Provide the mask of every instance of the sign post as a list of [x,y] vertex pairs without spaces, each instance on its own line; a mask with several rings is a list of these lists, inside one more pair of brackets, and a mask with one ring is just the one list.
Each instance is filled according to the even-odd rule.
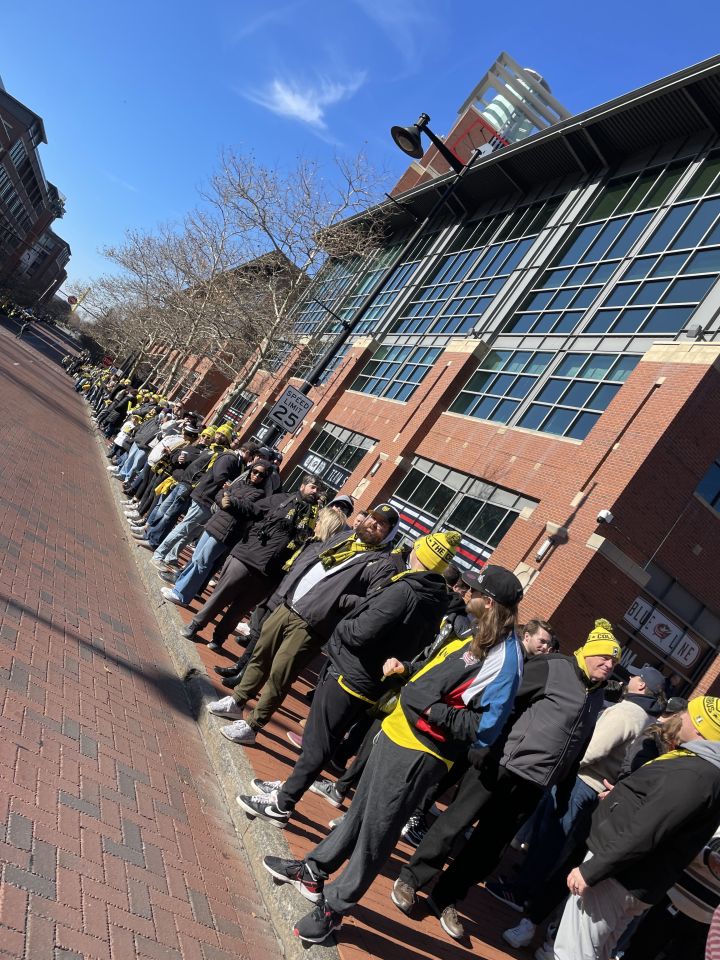
[[297,429],[313,406],[313,401],[294,387],[288,385],[268,414],[268,418],[285,432],[292,433]]

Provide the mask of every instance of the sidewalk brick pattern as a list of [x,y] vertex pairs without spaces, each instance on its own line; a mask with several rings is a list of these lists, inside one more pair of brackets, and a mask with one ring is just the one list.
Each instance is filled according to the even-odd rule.
[[280,950],[212,771],[184,692],[165,651],[147,596],[137,584],[126,534],[119,522],[81,399],[72,392],[72,381],[36,349],[39,344],[16,341],[6,329],[0,329],[0,709],[0,957],[12,960],[258,960],[277,957]]

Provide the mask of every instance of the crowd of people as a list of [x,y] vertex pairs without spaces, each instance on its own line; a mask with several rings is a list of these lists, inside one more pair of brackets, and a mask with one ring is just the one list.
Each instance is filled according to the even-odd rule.
[[707,932],[720,896],[720,698],[672,696],[666,677],[654,665],[626,666],[612,624],[599,615],[571,655],[562,653],[553,625],[537,617],[517,623],[523,587],[513,572],[493,563],[472,571],[456,563],[462,535],[447,529],[405,541],[398,513],[389,502],[358,511],[351,496],[327,496],[319,477],[307,472],[293,491],[284,490],[278,452],[237,437],[230,423],[211,426],[149,389],[138,389],[118,370],[94,368],[84,356],[67,364],[105,442],[109,474],[121,485],[130,533],[158,571],[166,601],[195,610],[182,636],[220,653],[233,633],[245,650],[232,665],[214,667],[231,693],[206,705],[211,713],[229,722],[218,729],[231,744],[264,747],[263,731],[309,663],[321,663],[302,734],[287,734],[300,753],[284,781],[255,780],[236,800],[248,815],[284,828],[309,790],[340,811],[326,837],[300,861],[266,855],[262,865],[280,883],[290,884],[314,906],[293,928],[305,943],[323,942],[362,898],[402,839],[415,849],[392,886],[392,903],[407,916],[418,917],[419,896],[450,938],[466,939],[461,910],[468,893],[481,882],[488,895],[525,915],[502,935],[513,948],[530,947],[537,938],[536,960],[696,959],[720,940]]

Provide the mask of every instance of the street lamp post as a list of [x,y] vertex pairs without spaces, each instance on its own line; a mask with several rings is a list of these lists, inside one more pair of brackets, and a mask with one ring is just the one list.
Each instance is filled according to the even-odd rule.
[[[425,133],[453,169],[455,176],[446,186],[429,212],[412,233],[399,253],[395,263],[400,263],[432,224],[439,212],[453,195],[480,152],[476,151],[467,163],[463,164],[428,127],[429,115],[422,113],[416,124],[409,127],[392,126],[391,133],[394,141],[402,151],[416,158],[423,156],[421,134]],[[349,339],[390,281],[394,271],[391,267],[371,289],[365,301],[351,320],[340,320],[343,327],[310,371],[298,389],[305,395],[318,384],[337,353]],[[279,427],[275,427],[263,439],[263,445],[272,446],[283,432]],[[329,312],[335,316],[325,305],[321,304]]]

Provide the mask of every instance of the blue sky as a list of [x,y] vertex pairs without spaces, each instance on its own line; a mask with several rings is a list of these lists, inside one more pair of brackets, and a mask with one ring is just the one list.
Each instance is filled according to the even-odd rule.
[[392,123],[411,123],[422,110],[430,114],[435,132],[446,133],[460,104],[502,49],[546,76],[556,97],[572,112],[581,111],[717,53],[720,6],[710,0],[689,0],[681,5],[667,0],[607,0],[602,4],[517,0],[512,5],[460,0],[207,0],[203,3],[126,0],[120,5],[76,0],[69,3],[4,1],[1,75],[8,91],[44,118],[49,143],[41,149],[45,172],[67,197],[67,216],[54,226],[71,243],[70,279],[82,280],[108,269],[98,248],[121,240],[124,229],[176,219],[197,201],[196,190],[209,175],[223,145],[252,152],[265,164],[291,164],[299,154],[331,164],[334,155],[365,149],[373,162],[388,170],[388,189],[407,165],[387,134]]

